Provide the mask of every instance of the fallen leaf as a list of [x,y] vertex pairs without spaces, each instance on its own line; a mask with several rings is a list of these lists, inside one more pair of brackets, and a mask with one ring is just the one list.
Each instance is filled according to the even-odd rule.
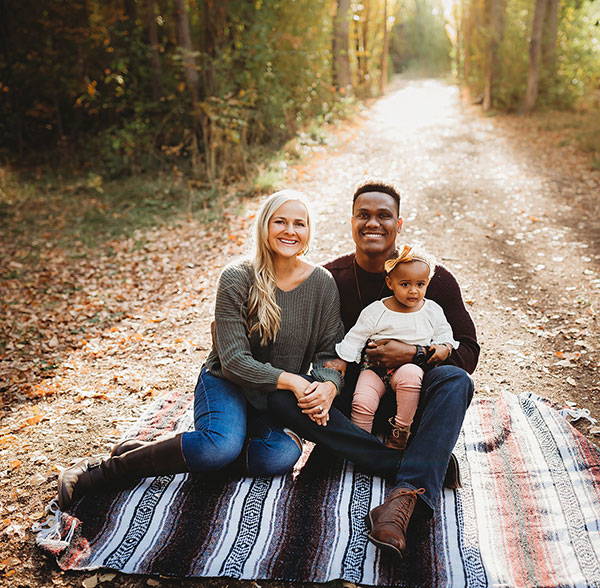
[[47,477],[42,474],[38,472],[39,473],[37,473],[30,477],[28,481],[30,485],[35,486],[39,486],[47,481]]
[[42,411],[37,407],[33,407],[32,411],[33,415],[22,422],[17,428],[18,431],[28,426],[37,424],[46,418]]
[[0,569],[12,568],[20,564],[21,560],[15,557],[8,557],[0,562]]
[[17,438],[13,435],[3,435],[1,436],[0,437],[0,447],[11,444],[17,441]]
[[49,396],[57,393],[57,389],[49,385],[37,384],[31,388],[31,390],[27,394],[28,397],[33,398],[41,398]]
[[95,588],[98,584],[98,577],[99,576],[96,575],[89,577],[82,581],[82,586],[85,588]]

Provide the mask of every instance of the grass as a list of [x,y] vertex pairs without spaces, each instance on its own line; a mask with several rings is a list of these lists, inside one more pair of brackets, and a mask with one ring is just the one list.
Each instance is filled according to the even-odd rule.
[[283,187],[284,182],[286,165],[282,159],[281,161],[270,163],[267,168],[259,170],[254,178],[252,183],[253,191],[259,194],[272,192]]
[[539,120],[538,125],[540,130],[560,133],[562,137],[559,142],[559,146],[574,144],[581,150],[592,155],[591,167],[598,170],[600,166],[600,114],[597,109],[591,109],[587,111],[550,111],[537,114]]
[[67,178],[49,174],[41,178],[23,176],[3,169],[0,175],[0,221],[3,226],[4,238],[11,245],[22,246],[30,257],[50,242],[72,251],[72,257],[85,256],[80,247],[95,247],[104,242],[121,237],[132,236],[136,230],[157,226],[181,216],[193,216],[208,221],[214,221],[222,217],[222,198],[217,190],[163,175],[139,176],[104,182],[101,176],[94,174],[83,177],[74,176]]

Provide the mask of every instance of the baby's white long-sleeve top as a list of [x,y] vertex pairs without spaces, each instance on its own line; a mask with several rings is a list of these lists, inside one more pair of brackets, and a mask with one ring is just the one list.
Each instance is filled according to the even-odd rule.
[[424,298],[424,304],[418,311],[409,313],[396,312],[387,308],[381,300],[376,301],[364,308],[354,326],[350,329],[341,342],[336,344],[336,353],[342,360],[360,363],[362,351],[368,340],[393,339],[412,345],[426,345],[440,343],[449,343],[456,349],[460,343],[454,340],[452,329],[447,320],[441,307],[433,301]]

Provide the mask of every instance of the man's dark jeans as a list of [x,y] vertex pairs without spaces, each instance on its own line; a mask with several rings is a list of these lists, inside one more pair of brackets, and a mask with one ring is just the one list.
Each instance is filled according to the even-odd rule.
[[271,393],[269,397],[269,408],[280,423],[290,428],[303,437],[325,448],[335,455],[349,460],[362,470],[374,474],[393,477],[397,487],[417,489],[423,487],[427,491],[421,497],[430,509],[434,510],[439,498],[451,453],[458,438],[465,414],[473,395],[473,383],[469,375],[462,369],[454,366],[437,366],[424,375],[418,409],[413,422],[411,441],[403,454],[386,447],[374,436],[354,425],[340,410],[331,406],[329,423],[324,427],[318,425],[301,413],[294,396],[290,391],[280,390]]

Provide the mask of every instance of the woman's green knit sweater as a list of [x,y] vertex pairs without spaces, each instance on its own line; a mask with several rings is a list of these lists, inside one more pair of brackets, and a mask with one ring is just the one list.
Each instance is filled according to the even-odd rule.
[[322,267],[316,266],[308,278],[291,291],[276,290],[276,300],[281,309],[281,327],[274,341],[266,346],[261,346],[257,334],[249,338],[247,332],[247,309],[250,287],[254,279],[254,271],[250,262],[246,260],[228,265],[220,276],[216,298],[213,346],[204,366],[214,375],[225,378],[240,386],[248,401],[258,410],[266,410],[268,393],[276,389],[277,380],[283,371],[298,374],[309,374],[319,381],[332,381],[340,391],[342,384],[342,377],[337,371],[323,367],[323,362],[336,357],[334,346],[344,337],[344,328],[340,318],[338,289],[331,274]]

